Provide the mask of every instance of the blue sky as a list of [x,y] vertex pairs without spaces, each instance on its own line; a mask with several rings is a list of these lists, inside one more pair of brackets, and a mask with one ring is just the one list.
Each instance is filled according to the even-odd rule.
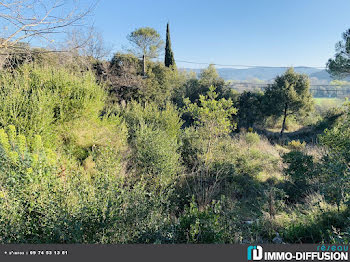
[[[171,38],[175,59],[182,60],[223,64],[236,64],[278,66],[324,66],[328,59],[334,55],[334,45],[341,39],[341,35],[350,25],[350,0],[344,0],[211,0],[120,0],[100,0],[93,17],[95,25],[108,43],[114,46],[114,50],[120,50],[129,44],[125,36],[138,27],[149,26],[159,31],[164,39],[167,20],[170,22]],[[199,65],[192,65],[177,62],[179,66],[194,67],[202,67]]]

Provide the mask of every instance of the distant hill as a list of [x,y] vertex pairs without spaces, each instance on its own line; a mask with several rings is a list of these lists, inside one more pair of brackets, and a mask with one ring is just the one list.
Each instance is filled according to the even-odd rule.
[[323,80],[332,81],[332,79],[328,72],[325,70],[319,70],[321,71],[315,72],[309,75],[310,77],[314,77],[320,80]]
[[[282,67],[281,68],[275,67],[277,68],[265,67],[256,67],[254,68],[243,69],[223,68],[217,68],[219,75],[225,80],[240,80],[242,81],[257,78],[261,80],[268,81],[274,79],[278,75],[283,74],[287,69]],[[325,80],[330,81],[332,80],[329,74],[324,70],[308,67],[295,67],[295,72],[307,74],[310,77],[316,78],[320,80]],[[200,74],[201,69],[193,69],[183,68],[187,71],[193,71]]]

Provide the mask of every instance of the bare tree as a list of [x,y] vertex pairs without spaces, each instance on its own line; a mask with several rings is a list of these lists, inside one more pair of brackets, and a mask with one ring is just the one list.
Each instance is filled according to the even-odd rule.
[[88,40],[86,46],[84,50],[85,51],[85,55],[90,56],[94,58],[99,60],[104,59],[108,57],[112,54],[113,47],[111,45],[107,45],[103,38],[101,33],[94,28],[92,27],[88,36]]
[[108,58],[112,53],[113,49],[111,45],[107,45],[104,40],[101,33],[94,27],[92,26],[82,30],[73,30],[68,34],[67,40],[63,49],[66,50],[70,50],[77,55],[93,58],[98,60],[102,60]]
[[30,42],[31,40],[40,38],[48,42],[53,42],[55,38],[54,36],[65,31],[68,27],[82,25],[83,23],[83,18],[87,16],[95,5],[95,0],[86,7],[86,0],[84,5],[78,0],[7,0],[3,1],[0,1],[0,28],[1,32],[0,49],[4,50],[10,47],[13,48],[18,48],[18,44],[23,41]]

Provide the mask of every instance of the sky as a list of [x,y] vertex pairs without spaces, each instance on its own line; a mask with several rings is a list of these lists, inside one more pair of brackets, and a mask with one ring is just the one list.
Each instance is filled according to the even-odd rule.
[[[239,64],[265,66],[306,66],[323,67],[329,58],[335,54],[335,45],[341,38],[342,33],[350,27],[350,0],[344,0],[186,0],[100,0],[92,17],[95,26],[104,38],[107,44],[112,45],[115,51],[121,51],[129,45],[126,37],[129,33],[137,28],[147,26],[155,28],[165,40],[166,23],[170,22],[171,39],[175,60],[191,61],[201,63],[209,63],[235,65]],[[177,62],[177,66],[184,67],[199,68],[205,65],[200,65]]]

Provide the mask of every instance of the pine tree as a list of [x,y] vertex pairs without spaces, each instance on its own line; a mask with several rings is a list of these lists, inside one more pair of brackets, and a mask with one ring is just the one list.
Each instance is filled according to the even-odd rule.
[[313,101],[312,96],[309,89],[310,86],[309,79],[306,75],[296,73],[293,68],[289,68],[284,74],[275,78],[274,83],[268,86],[265,90],[264,96],[265,104],[265,111],[267,115],[278,117],[282,116],[283,118],[282,128],[280,134],[282,136],[286,126],[286,120],[289,115],[293,115],[297,114],[301,115],[306,113],[313,109]]
[[169,23],[167,23],[166,38],[165,55],[165,65],[166,67],[175,66],[175,63],[173,51],[172,52],[171,45],[170,34],[169,27]]

